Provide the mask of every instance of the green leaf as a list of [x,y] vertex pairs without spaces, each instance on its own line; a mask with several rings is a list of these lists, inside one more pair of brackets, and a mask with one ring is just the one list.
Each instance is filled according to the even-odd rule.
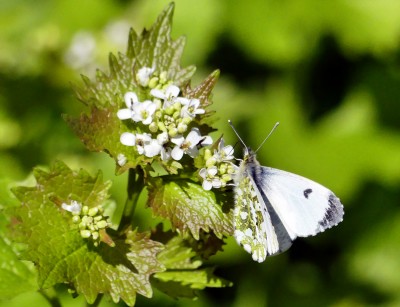
[[184,297],[193,298],[197,296],[197,292],[194,290],[201,290],[207,287],[222,287],[231,286],[230,282],[213,275],[214,268],[200,268],[202,265],[202,261],[198,259],[198,256],[191,246],[191,240],[180,236],[174,236],[165,245],[165,249],[159,253],[158,258],[165,266],[167,270],[165,272],[155,273],[152,284],[161,291],[175,298]]
[[195,239],[199,240],[199,232],[201,229],[207,232],[213,231],[219,239],[224,235],[228,236],[233,234],[233,230],[232,214],[231,207],[227,206],[228,200],[223,197],[217,198],[215,194],[211,191],[206,191],[199,185],[190,181],[185,180],[169,181],[163,181],[159,180],[156,184],[149,188],[149,197],[148,204],[156,215],[166,218],[171,221],[172,226],[184,233],[189,230]]
[[155,277],[161,281],[167,282],[168,281],[178,282],[184,286],[189,285],[193,289],[197,289],[201,290],[207,287],[212,287],[217,288],[224,287],[233,285],[229,281],[219,278],[213,275],[214,268],[205,268],[205,269],[190,271],[170,271],[158,273],[155,274]]
[[116,114],[119,108],[115,107],[111,107],[103,110],[94,106],[91,110],[90,114],[82,114],[79,118],[75,118],[65,115],[64,117],[70,126],[89,150],[99,152],[103,151],[106,152],[118,163],[118,156],[122,155],[126,157],[127,163],[122,166],[118,166],[117,172],[121,173],[130,168],[134,168],[140,163],[145,163],[153,161],[143,155],[138,155],[136,149],[123,145],[120,141],[120,135],[124,132],[126,132],[126,128]]
[[74,172],[62,163],[58,162],[47,172],[38,169],[34,170],[37,183],[36,187],[19,187],[14,189],[14,193],[22,203],[21,207],[16,209],[16,218],[19,223],[14,226],[14,237],[21,243],[26,244],[26,249],[23,254],[23,258],[34,263],[38,271],[38,283],[40,288],[48,288],[57,283],[67,283],[70,288],[83,295],[89,303],[93,303],[99,293],[109,294],[116,303],[121,298],[129,305],[134,305],[137,293],[149,297],[153,294],[149,279],[151,274],[164,270],[163,265],[156,259],[157,253],[161,251],[163,247],[161,243],[150,240],[148,234],[141,234],[134,231],[128,231],[121,235],[112,235],[115,247],[101,243],[97,248],[89,241],[82,238],[78,227],[72,221],[72,214],[60,208],[60,201],[77,200],[89,207],[101,205],[105,202],[110,184],[102,182],[101,172],[96,177],[92,177],[85,171]]
[[9,240],[0,235],[0,261],[1,265],[0,270],[0,295],[1,299],[9,299],[24,292],[37,290],[36,277],[32,268],[29,268],[27,263],[20,261],[16,253],[13,249],[10,243],[7,243]]
[[172,2],[160,15],[150,30],[144,30],[139,37],[132,29],[130,36],[127,54],[129,57],[134,59],[138,62],[140,67],[154,67],[156,72],[160,73],[164,71],[168,73],[169,79],[173,80],[174,84],[180,86],[188,82],[195,71],[195,66],[190,66],[183,69],[180,66],[180,62],[185,42],[185,38],[181,37],[174,41],[171,38],[172,20],[174,8],[174,4]]
[[9,224],[10,224],[12,210],[20,205],[17,199],[12,194],[9,187],[13,185],[10,180],[2,179],[0,182],[0,261],[1,265],[0,270],[0,298],[4,299],[8,299],[27,291],[33,291],[37,289],[35,272],[26,262],[22,262],[18,257],[18,253],[17,246],[12,244],[12,239],[7,237]]

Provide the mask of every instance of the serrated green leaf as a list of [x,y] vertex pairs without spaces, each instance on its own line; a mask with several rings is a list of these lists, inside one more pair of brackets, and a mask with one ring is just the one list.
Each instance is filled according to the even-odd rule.
[[[197,291],[208,287],[221,287],[230,286],[231,283],[218,277],[214,276],[212,268],[201,268],[202,262],[199,258],[199,253],[193,249],[193,237],[188,235],[184,237],[177,235],[170,237],[172,232],[164,233],[157,228],[157,238],[164,242],[165,249],[158,254],[159,261],[165,265],[166,271],[155,274],[151,283],[161,291],[175,298],[182,297],[193,298],[197,296]],[[197,242],[201,244],[198,240]]]
[[17,255],[12,248],[12,246],[6,242],[6,240],[0,235],[0,261],[1,265],[0,270],[0,299],[8,299],[13,297],[21,293],[29,291],[33,291],[37,290],[36,277],[33,271],[28,267],[26,263],[20,261]]
[[195,239],[199,239],[199,233],[201,229],[207,232],[212,231],[220,238],[225,235],[227,236],[232,235],[233,231],[232,212],[226,200],[218,199],[212,191],[206,191],[199,185],[190,181],[180,180],[175,181],[166,181],[160,182],[149,188],[149,197],[148,204],[152,209],[154,214],[169,219],[174,228],[178,229],[184,234],[188,229]]
[[73,118],[69,116],[64,117],[70,126],[89,150],[99,152],[104,151],[114,158],[117,163],[118,159],[118,155],[123,155],[127,158],[127,163],[118,168],[117,172],[121,173],[130,168],[135,168],[140,163],[152,160],[142,155],[138,155],[137,151],[131,147],[123,145],[120,141],[120,135],[124,132],[126,132],[126,127],[123,126],[121,120],[118,119],[117,115],[117,108],[100,109],[93,107],[90,114],[83,114],[78,118]]
[[109,183],[103,183],[100,172],[96,177],[92,177],[85,171],[74,172],[62,163],[58,162],[47,172],[38,169],[34,170],[37,183],[36,187],[15,187],[14,192],[22,204],[16,211],[15,218],[19,221],[14,227],[13,234],[17,241],[26,245],[26,249],[23,254],[23,259],[31,261],[36,265],[38,272],[38,283],[40,288],[48,288],[57,283],[66,283],[79,294],[83,294],[88,302],[93,303],[99,293],[108,293],[116,303],[122,298],[129,306],[135,303],[136,293],[149,297],[153,294],[149,279],[150,275],[164,270],[163,266],[156,257],[163,247],[161,243],[150,240],[148,235],[129,231],[125,234],[113,237],[115,248],[102,243],[97,247],[81,237],[78,227],[72,223],[70,212],[61,209],[58,200],[65,201],[69,199],[79,200],[84,205],[91,207],[100,205],[106,200]]
[[66,202],[72,198],[77,201],[83,203],[89,207],[93,207],[103,203],[108,197],[108,190],[111,186],[111,182],[103,182],[101,171],[94,177],[90,176],[86,171],[82,169],[78,172],[73,171],[66,166],[63,162],[57,160],[48,172],[44,171],[39,168],[34,169],[34,173],[37,183],[35,187],[16,187],[11,190],[23,204],[28,204],[35,201],[41,203],[49,202],[49,198],[55,195],[61,200]]
[[214,268],[207,268],[203,269],[190,271],[168,271],[155,274],[154,277],[162,281],[167,282],[171,281],[179,283],[183,285],[187,285],[194,289],[203,289],[207,287],[212,287],[217,288],[231,286],[232,283],[221,278],[217,277],[213,274]]
[[163,264],[167,269],[175,270],[178,269],[196,269],[200,267],[202,263],[200,260],[193,260],[192,258],[196,256],[196,252],[194,252],[183,238],[179,236],[175,236],[165,244],[165,249],[159,253],[158,258]]

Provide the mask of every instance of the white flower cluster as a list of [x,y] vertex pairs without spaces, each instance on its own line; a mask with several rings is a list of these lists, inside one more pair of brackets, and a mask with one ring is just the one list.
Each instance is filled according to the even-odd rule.
[[233,179],[232,177],[235,171],[236,166],[230,161],[234,159],[233,152],[235,151],[231,145],[225,146],[222,138],[218,145],[218,149],[214,150],[214,154],[211,153],[211,150],[207,149],[205,151],[205,161],[206,168],[202,168],[199,173],[203,180],[202,187],[206,190],[210,190],[213,188],[218,188],[225,187],[227,183]]
[[[212,139],[208,136],[201,136],[199,129],[194,127],[188,133],[188,127],[197,115],[204,114],[205,110],[200,108],[200,100],[182,97],[178,97],[181,89],[167,81],[167,74],[164,72],[158,76],[154,76],[154,69],[146,67],[142,67],[136,75],[136,79],[141,86],[150,88],[150,95],[151,99],[140,102],[135,92],[127,92],[124,97],[126,108],[119,110],[117,114],[118,118],[122,120],[127,120],[129,119],[138,124],[138,132],[134,133],[128,132],[124,132],[120,138],[121,143],[127,146],[134,146],[139,154],[149,157],[153,157],[160,155],[162,160],[166,161],[170,159],[179,160],[186,154],[193,158],[198,155],[198,147],[212,144]],[[119,164],[124,161],[123,157],[119,157]]]
[[86,238],[92,238],[95,246],[98,246],[99,241],[100,237],[99,231],[106,228],[112,225],[107,221],[105,216],[103,215],[104,211],[103,207],[99,206],[90,208],[87,206],[83,206],[78,202],[73,199],[70,204],[62,203],[61,207],[65,210],[71,212],[73,216],[72,220],[74,224],[78,224],[80,231],[81,237]]

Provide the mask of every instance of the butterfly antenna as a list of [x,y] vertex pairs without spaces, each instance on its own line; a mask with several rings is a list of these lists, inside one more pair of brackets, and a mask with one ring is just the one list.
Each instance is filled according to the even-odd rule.
[[280,123],[278,122],[276,122],[274,126],[271,130],[267,136],[255,151],[255,152],[259,152],[258,151],[263,145],[266,141],[271,135],[273,133]]
[[238,133],[233,125],[232,121],[230,120],[228,120],[228,122],[235,133],[242,144],[243,144],[244,148],[247,148],[246,144],[244,142],[241,137],[240,137]]

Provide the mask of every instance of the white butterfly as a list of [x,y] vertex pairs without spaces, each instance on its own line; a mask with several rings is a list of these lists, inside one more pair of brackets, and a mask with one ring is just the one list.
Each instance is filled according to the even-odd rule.
[[[292,245],[292,241],[298,237],[312,236],[336,225],[342,221],[344,213],[343,206],[338,198],[327,188],[313,181],[295,174],[272,168],[261,166],[257,160],[255,152],[246,146],[232,125],[229,121],[236,134],[245,147],[243,159],[235,175],[235,197],[234,220],[235,230],[234,235],[236,240],[247,252],[252,254],[253,261],[263,262],[267,256],[274,255],[285,251]],[[261,145],[265,142],[274,128]]]

